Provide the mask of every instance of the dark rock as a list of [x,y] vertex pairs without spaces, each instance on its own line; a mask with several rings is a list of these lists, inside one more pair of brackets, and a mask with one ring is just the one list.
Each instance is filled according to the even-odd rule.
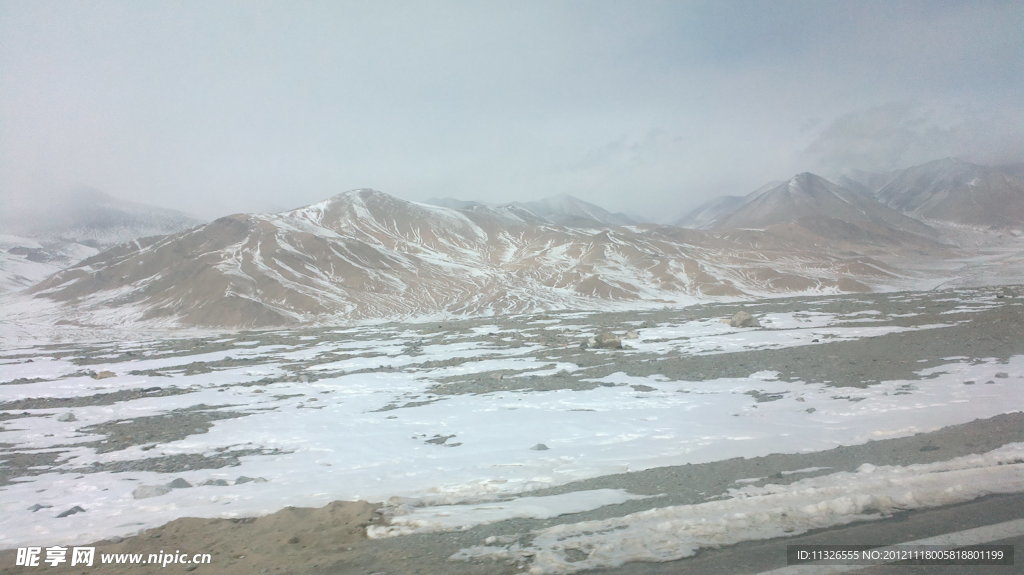
[[56,516],[56,518],[62,518],[67,517],[74,514],[83,512],[87,511],[85,509],[79,506],[75,506],[63,512]]
[[436,435],[429,439],[425,440],[425,443],[437,445],[441,445],[445,444],[450,439],[456,437],[453,433],[452,435]]

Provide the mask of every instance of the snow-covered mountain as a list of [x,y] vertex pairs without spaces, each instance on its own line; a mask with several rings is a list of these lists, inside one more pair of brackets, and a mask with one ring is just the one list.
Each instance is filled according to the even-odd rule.
[[511,224],[528,224],[537,225],[554,224],[550,220],[531,211],[518,203],[496,204],[481,202],[460,200],[449,198],[431,199],[426,201],[427,204],[476,214],[481,217],[490,217],[499,219]]
[[[949,223],[987,228],[1021,230],[1024,222],[1024,164],[1011,164],[998,166],[985,166],[948,158],[901,170],[880,172],[851,169],[842,171],[825,181],[840,191],[832,193],[844,203],[858,206],[854,211],[882,215],[867,199],[873,198],[883,205],[912,218],[930,224]],[[787,181],[784,192],[780,192],[778,183],[767,185],[743,197],[723,196],[705,203],[674,221],[674,225],[699,229],[711,229],[741,226],[764,227],[816,215],[848,221],[849,208],[835,201],[800,201],[795,198],[783,199],[777,196],[791,195],[793,190]],[[934,232],[889,215],[884,218],[888,224],[916,234],[934,238]],[[814,195],[810,188],[802,195],[808,200]],[[763,196],[771,192],[776,196],[770,203]],[[743,212],[738,216],[733,216],[733,212]]]
[[117,199],[96,190],[80,189],[32,198],[9,198],[0,205],[0,293],[23,289],[64,268],[114,245],[142,237],[174,233],[202,223],[180,212]]
[[887,248],[905,245],[938,247],[939,233],[925,224],[884,205],[867,195],[851,191],[811,173],[802,173],[782,184],[746,196],[742,205],[725,215],[717,218],[714,225],[718,229],[769,229],[774,233],[794,237],[803,237],[820,244],[836,245],[875,245]]
[[745,201],[743,196],[726,195],[715,198],[702,204],[690,211],[675,219],[671,224],[676,226],[694,229],[712,229],[718,221],[740,207]]
[[610,212],[599,206],[567,194],[562,194],[534,201],[494,204],[445,198],[427,200],[429,204],[461,210],[488,211],[519,221],[538,224],[545,223],[569,227],[588,228],[602,228],[637,224],[636,220],[624,214]]
[[637,223],[634,219],[624,214],[610,212],[594,204],[579,199],[568,194],[562,194],[555,196],[535,201],[524,202],[516,204],[540,216],[553,223],[570,227],[615,226],[631,225]]
[[53,276],[31,289],[35,297],[58,302],[62,319],[87,324],[143,321],[174,325],[245,327],[436,314],[490,314],[573,308],[605,308],[616,305],[658,305],[692,301],[696,297],[774,293],[866,290],[871,282],[892,280],[892,272],[865,257],[838,257],[804,249],[798,242],[767,236],[757,240],[667,226],[636,226],[594,230],[514,221],[492,210],[453,209],[405,201],[374,190],[355,190],[303,208],[277,214],[229,216],[179,234],[141,240],[115,247]]
[[977,226],[1020,229],[1024,228],[1024,180],[1009,169],[983,166],[951,158],[947,158],[896,172],[875,193],[876,197],[886,205],[915,217]]
[[69,265],[96,254],[99,250],[93,247],[74,242],[34,238],[4,234],[0,234],[0,294],[25,289]]
[[891,180],[893,176],[893,172],[883,172],[855,169],[848,169],[827,177],[831,181],[849,190],[867,195],[872,196],[883,186]]

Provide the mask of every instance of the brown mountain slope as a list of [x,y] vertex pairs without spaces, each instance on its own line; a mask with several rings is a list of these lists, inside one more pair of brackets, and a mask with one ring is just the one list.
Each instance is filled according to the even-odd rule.
[[858,256],[839,257],[808,249],[799,242],[769,234],[692,231],[673,227],[641,226],[610,228],[597,232],[550,225],[520,224],[485,210],[457,210],[408,202],[371,190],[356,190],[304,208],[278,214],[229,216],[183,233],[126,244],[100,254],[55,275],[31,289],[33,296],[61,302],[64,320],[86,324],[147,322],[178,326],[251,327],[444,314],[494,314],[572,308],[594,309],[611,306],[662,305],[705,297],[809,291],[866,290],[871,283],[891,281],[896,274],[880,263]]

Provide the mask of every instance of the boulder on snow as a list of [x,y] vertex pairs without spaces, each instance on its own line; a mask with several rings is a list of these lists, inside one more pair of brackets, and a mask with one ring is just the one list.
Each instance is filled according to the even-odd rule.
[[758,320],[748,312],[743,310],[736,312],[728,322],[731,327],[741,328],[754,327],[761,327],[761,326]]
[[165,485],[141,485],[133,490],[132,495],[134,499],[142,499],[160,496],[165,494],[171,491],[171,488]]
[[61,414],[56,418],[58,422],[73,422],[77,420],[77,418],[74,413],[69,411]]
[[173,489],[188,488],[193,487],[191,483],[184,479],[179,477],[173,480],[167,484],[167,487]]
[[623,349],[621,339],[608,331],[602,331],[595,336],[584,342],[582,348],[615,349]]

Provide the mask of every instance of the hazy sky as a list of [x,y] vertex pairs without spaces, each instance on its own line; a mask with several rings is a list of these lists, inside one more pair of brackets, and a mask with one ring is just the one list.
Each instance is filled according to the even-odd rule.
[[569,193],[613,209],[666,218],[714,195],[743,193],[802,171],[896,168],[950,155],[986,163],[1024,160],[1024,2],[1016,1],[670,1],[618,0],[412,1],[90,1],[0,0],[0,191],[5,197],[87,186],[121,197],[213,217],[239,211],[271,211],[303,205],[352,188],[371,187],[415,201],[437,196],[500,202]]

